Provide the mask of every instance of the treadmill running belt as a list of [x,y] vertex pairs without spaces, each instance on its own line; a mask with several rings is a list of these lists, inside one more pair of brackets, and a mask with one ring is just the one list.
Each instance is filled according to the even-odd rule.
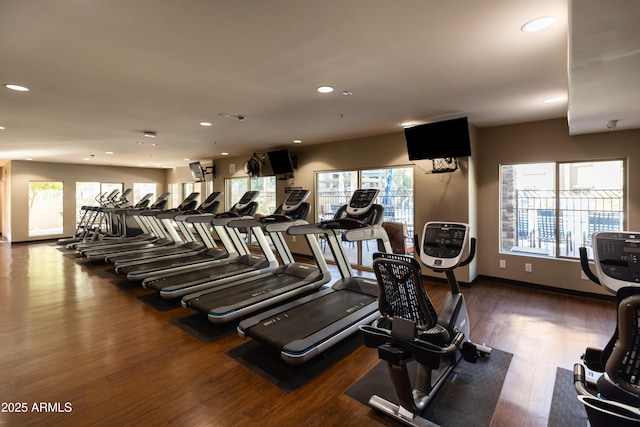
[[282,312],[253,326],[247,330],[247,334],[252,337],[275,346],[280,349],[292,341],[302,339],[374,302],[378,298],[368,295],[354,292],[340,291],[335,291],[296,307],[290,310]]
[[232,263],[228,264],[222,264],[204,269],[182,274],[164,277],[150,281],[147,286],[155,289],[160,290],[173,286],[183,285],[195,282],[204,282],[209,280],[213,280],[220,276],[226,275],[252,269],[253,268],[243,263]]
[[215,260],[216,258],[210,255],[202,254],[194,254],[171,259],[167,259],[155,261],[151,260],[147,263],[141,264],[137,264],[128,266],[126,265],[119,268],[119,271],[124,274],[130,274],[135,275],[135,273],[143,272],[149,272],[155,270],[163,270],[199,262],[202,261]]
[[264,299],[271,298],[273,293],[280,288],[286,287],[297,282],[304,281],[300,277],[287,274],[281,274],[255,280],[215,292],[211,292],[189,300],[189,306],[199,311],[205,312],[209,312],[217,308],[236,304],[248,300],[253,303]]

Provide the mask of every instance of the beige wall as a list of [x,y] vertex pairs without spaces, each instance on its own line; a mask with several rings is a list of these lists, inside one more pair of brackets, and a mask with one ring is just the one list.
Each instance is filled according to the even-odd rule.
[[132,188],[133,183],[155,182],[159,185],[158,194],[166,188],[165,171],[161,169],[153,169],[99,166],[34,162],[28,161],[13,161],[4,166],[10,168],[9,176],[10,182],[8,193],[5,198],[10,200],[10,205],[3,205],[5,222],[4,233],[8,240],[15,242],[34,240],[28,236],[28,189],[29,181],[60,181],[64,183],[63,209],[64,213],[64,236],[71,236],[75,230],[75,213],[76,209],[75,182],[122,182],[125,188]]
[[[473,155],[478,168],[478,237],[479,249],[478,266],[480,274],[579,291],[602,293],[601,288],[591,282],[581,279],[579,261],[573,260],[544,258],[499,253],[499,164],[509,163],[560,161],[575,161],[618,158],[627,158],[627,229],[636,230],[640,225],[640,194],[635,187],[640,181],[640,145],[640,130],[621,131],[575,136],[569,136],[566,118],[513,125],[479,129],[480,149]],[[530,274],[524,271],[524,263],[532,263],[533,270]],[[499,259],[504,259],[508,265],[506,269],[499,269]]]
[[[604,293],[596,285],[581,279],[579,263],[575,260],[555,259],[499,253],[499,164],[546,161],[573,161],[614,158],[627,158],[627,229],[640,229],[640,196],[634,185],[640,181],[640,167],[638,163],[640,130],[621,131],[569,137],[566,118],[513,125],[478,129],[471,127],[472,157],[460,162],[460,171],[448,174],[429,174],[430,161],[414,161],[415,221],[418,233],[425,222],[435,220],[468,222],[478,240],[477,263],[458,271],[459,280],[467,282],[479,275],[490,276],[585,292]],[[9,186],[5,183],[5,198],[3,220],[3,233],[13,241],[28,240],[26,220],[27,184],[30,179],[61,180],[67,182],[99,180],[110,181],[117,175],[128,187],[134,182],[157,181],[164,185],[171,182],[192,182],[188,167],[164,171],[147,169],[96,167],[15,161],[3,166],[9,173]],[[297,186],[314,191],[315,173],[323,171],[409,165],[403,132],[311,146],[291,145],[286,148],[298,156],[298,168],[293,179],[277,182],[278,203],[285,199],[284,187]],[[213,179],[214,191],[224,191],[225,178],[246,176],[242,170],[243,163],[249,156],[215,159],[216,176],[207,175],[207,181]],[[75,209],[75,184],[72,192],[65,192],[65,212]],[[290,243],[293,252],[308,253],[306,245],[300,240]],[[65,215],[65,236],[73,232],[73,220]],[[533,264],[533,273],[524,272],[524,262]],[[499,268],[499,259],[507,261],[507,269]],[[235,173],[229,173],[229,164],[235,164]],[[309,200],[313,207],[315,196],[313,192]],[[270,172],[268,166],[263,169],[264,175]],[[316,218],[313,210],[309,218]],[[200,192],[205,193],[204,184]]]
[[[315,198],[314,191],[315,173],[334,170],[349,170],[393,166],[404,166],[412,164],[408,159],[405,140],[402,132],[397,133],[310,146],[288,146],[289,151],[297,156],[297,168],[294,178],[286,181],[277,181],[277,199],[279,204],[285,197],[284,189],[288,186],[297,186],[313,191],[309,199],[312,206],[310,221],[315,217],[314,202]],[[415,207],[415,215],[414,224],[421,226],[427,221],[440,220],[468,222],[475,222],[474,216],[470,216],[470,209],[473,205],[475,186],[470,185],[476,178],[470,179],[471,167],[466,159],[461,161],[459,171],[447,174],[432,174],[424,172],[431,169],[431,161],[418,161],[414,167]],[[218,177],[214,182],[214,191],[224,191],[224,179],[231,177],[246,176],[242,171],[242,164],[249,156],[217,159],[215,161]],[[296,242],[288,241],[294,253],[310,253],[301,238]],[[468,267],[458,273],[459,280],[467,282],[470,280]],[[235,164],[235,174],[229,174],[229,164]],[[472,140],[476,131],[472,130]],[[475,275],[475,266],[471,267]],[[477,144],[473,142],[472,149]],[[264,172],[270,172],[267,167]],[[424,269],[426,274],[430,270]]]

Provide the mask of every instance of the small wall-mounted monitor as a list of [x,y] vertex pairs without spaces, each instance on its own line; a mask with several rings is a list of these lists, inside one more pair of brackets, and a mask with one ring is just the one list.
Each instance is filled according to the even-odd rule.
[[465,157],[471,155],[471,151],[468,122],[466,117],[454,119],[414,126],[404,130],[408,154],[410,160]]
[[284,149],[275,151],[268,152],[269,161],[271,165],[272,169],[274,175],[289,175],[293,174],[295,170],[295,166],[291,156],[287,149]]
[[205,171],[200,162],[196,162],[189,163],[189,167],[194,181],[197,182],[201,182],[205,181]]

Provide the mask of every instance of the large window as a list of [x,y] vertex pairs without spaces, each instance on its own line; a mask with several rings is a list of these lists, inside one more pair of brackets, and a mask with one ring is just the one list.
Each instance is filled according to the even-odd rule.
[[51,182],[29,181],[29,236],[59,235],[63,233],[63,182]]
[[147,194],[151,193],[152,194],[149,205],[153,203],[156,197],[156,193],[157,185],[156,183],[133,183],[133,197],[136,204],[142,197],[143,197]]
[[556,257],[579,257],[579,246],[586,246],[591,257],[591,235],[596,231],[622,231],[625,225],[624,214],[624,160],[619,160],[600,161],[501,165],[501,252]]
[[[407,238],[411,241],[413,234],[414,202],[413,195],[413,169],[409,167],[400,167],[396,168],[372,169],[356,171],[340,171],[322,172],[316,174],[316,221],[331,219],[339,207],[347,203],[354,190],[361,188],[376,188],[380,190],[376,203],[383,205],[384,209],[384,221],[405,222],[407,230]],[[368,267],[372,266],[372,254],[378,251],[377,241],[354,242],[342,242],[351,264],[358,266]],[[322,242],[326,259],[332,259],[332,255],[326,246],[326,242]]]
[[168,186],[168,190],[170,193],[170,208],[176,208],[180,205],[181,201],[180,187],[178,183],[170,183]]
[[101,194],[99,182],[76,182],[76,228],[85,212],[82,209],[83,206],[97,206]]
[[255,201],[259,203],[256,213],[264,215],[270,215],[275,211],[276,205],[276,181],[275,176],[264,176],[266,177],[248,178],[250,177],[240,178],[231,178],[225,180],[225,196],[227,209],[234,205],[242,196],[246,191],[253,191],[257,190],[260,192]]

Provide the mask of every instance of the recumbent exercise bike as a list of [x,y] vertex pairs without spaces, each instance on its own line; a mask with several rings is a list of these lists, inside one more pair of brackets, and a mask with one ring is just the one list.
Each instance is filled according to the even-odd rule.
[[588,348],[583,356],[584,365],[574,364],[574,384],[580,400],[584,405],[592,427],[607,426],[640,426],[640,233],[630,232],[596,232],[591,239],[594,252],[595,275],[589,266],[586,247],[579,248],[582,270],[593,281],[616,296],[617,306],[617,323],[615,332],[604,349]]
[[[387,253],[378,253],[374,255],[373,267],[380,287],[379,306],[381,316],[370,326],[361,326],[366,347],[377,348],[379,357],[386,361],[399,405],[374,394],[369,401],[370,406],[406,424],[414,426],[434,426],[435,424],[421,416],[460,359],[475,363],[479,357],[489,355],[492,349],[469,341],[469,318],[465,302],[454,273],[455,268],[469,264],[475,256],[475,239],[471,239],[469,255],[462,261],[462,255],[469,239],[469,225],[458,223],[430,222],[425,224],[421,243],[420,258],[425,265],[435,271],[445,273],[450,289],[437,313],[423,286],[420,264],[415,258]],[[414,359],[417,363],[417,370],[413,385],[406,365]]]

